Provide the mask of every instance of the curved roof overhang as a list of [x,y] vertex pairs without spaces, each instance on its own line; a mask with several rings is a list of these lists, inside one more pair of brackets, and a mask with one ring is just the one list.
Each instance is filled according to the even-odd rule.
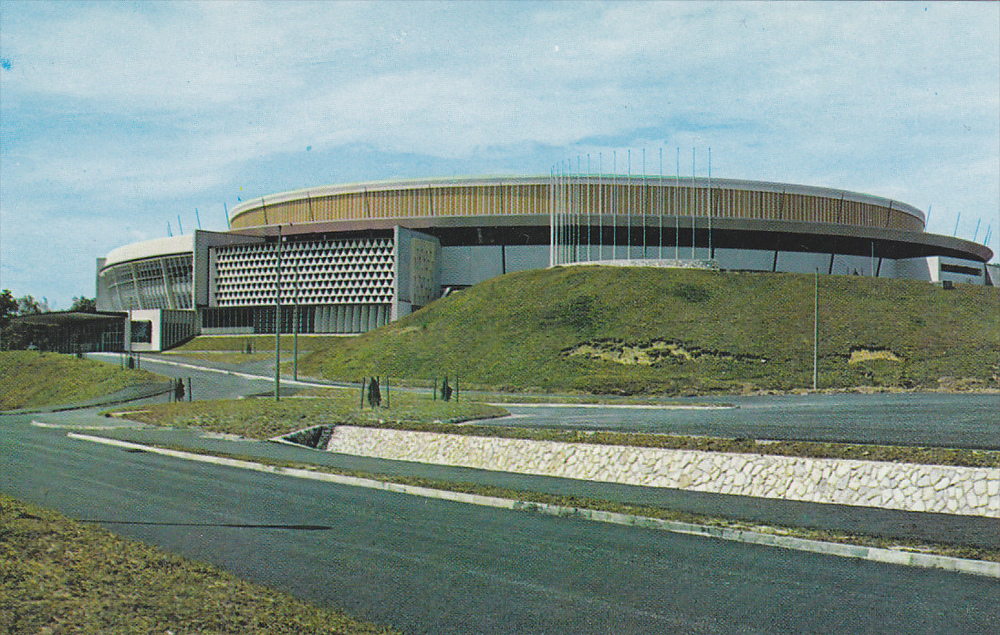
[[120,263],[162,256],[175,255],[194,252],[195,234],[184,235],[154,239],[127,245],[114,249],[105,257],[104,268]]
[[[416,190],[429,188],[520,185],[547,185],[553,180],[543,175],[510,175],[506,176],[470,176],[388,180],[328,185],[277,193],[242,202],[229,211],[230,221],[247,212],[264,206],[329,196],[396,190]],[[654,176],[594,175],[569,175],[573,183],[653,185],[658,184],[665,186],[675,185],[722,189],[808,195],[888,207],[905,213],[919,220],[922,226],[926,221],[925,214],[917,208],[893,199],[833,188],[762,181],[729,179],[681,178]]]
[[[873,241],[879,245],[879,252],[885,251],[888,245],[895,245],[890,251],[897,257],[913,257],[939,255],[988,262],[994,254],[987,246],[963,239],[922,232],[800,221],[718,218],[712,218],[712,231],[756,236],[755,244],[767,244],[780,240],[785,249],[795,250],[795,241],[802,242],[805,251],[825,251],[823,243],[866,254],[864,247]],[[373,231],[390,231],[399,224],[409,229],[442,232],[452,229],[464,229],[489,226],[500,228],[535,227],[548,228],[549,215],[529,215],[408,217],[402,218],[307,222],[282,225],[282,233],[287,236],[306,234],[339,233]],[[663,227],[668,230],[676,224],[683,230],[691,230],[691,216],[663,217]],[[275,225],[240,230],[241,234],[260,236],[276,236],[279,228]],[[695,216],[695,226],[698,232],[708,231],[708,218]],[[600,221],[607,226],[612,224],[612,216],[592,217],[594,224]],[[641,227],[641,216],[632,216],[632,227]],[[626,218],[620,215],[617,219],[619,227],[625,225]]]

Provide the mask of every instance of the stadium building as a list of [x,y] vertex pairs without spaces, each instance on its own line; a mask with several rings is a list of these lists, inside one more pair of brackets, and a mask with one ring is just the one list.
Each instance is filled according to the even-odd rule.
[[128,312],[133,350],[162,350],[197,334],[273,334],[279,313],[282,332],[348,334],[365,332],[400,318],[450,292],[505,273],[580,263],[650,266],[692,266],[726,270],[814,273],[915,279],[936,282],[994,284],[987,262],[994,254],[983,244],[925,232],[925,214],[900,201],[840,190],[778,183],[641,176],[552,175],[547,177],[440,178],[336,185],[276,194],[243,203],[229,211],[229,232],[202,231],[123,246],[97,260],[97,304],[100,311]]

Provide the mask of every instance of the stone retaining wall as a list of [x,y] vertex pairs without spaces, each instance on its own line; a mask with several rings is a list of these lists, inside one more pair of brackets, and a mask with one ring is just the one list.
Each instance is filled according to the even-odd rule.
[[337,426],[327,445],[327,451],[372,457],[521,473],[738,495],[916,511],[926,511],[1000,518],[1000,469],[963,467],[709,452],[480,437],[347,426]]

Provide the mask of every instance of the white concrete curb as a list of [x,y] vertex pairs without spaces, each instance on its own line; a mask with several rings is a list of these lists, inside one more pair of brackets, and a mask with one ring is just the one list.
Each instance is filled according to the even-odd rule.
[[[165,360],[161,358],[151,358],[144,363],[156,364],[160,364],[225,375],[238,377],[249,380],[257,380],[274,381],[274,376],[264,376],[228,370],[188,363]],[[282,375],[281,383],[290,385],[310,387],[333,388],[338,387],[327,384],[323,384],[299,380],[287,379]],[[119,355],[118,353],[93,353],[94,356],[106,356]]]
[[719,404],[692,405],[676,404],[606,404],[584,403],[577,404],[571,403],[546,403],[512,402],[507,403],[498,402],[486,404],[494,406],[503,407],[507,406],[525,408],[584,408],[651,410],[729,410],[738,409],[737,405]]
[[633,515],[493,497],[435,489],[301,469],[279,467],[253,462],[155,447],[114,439],[70,432],[69,438],[129,449],[134,449],[176,458],[338,484],[354,486],[490,507],[523,511],[532,511],[555,516],[580,518],[595,521],[733,541],[908,566],[939,569],[1000,579],[1000,563],[838,543],[834,543],[735,529],[671,521]]
[[137,423],[133,425],[83,425],[70,423],[64,424],[54,424],[32,419],[31,425],[36,427],[52,429],[67,428],[71,428],[81,430],[105,430],[128,429],[134,429],[144,427],[144,424]]

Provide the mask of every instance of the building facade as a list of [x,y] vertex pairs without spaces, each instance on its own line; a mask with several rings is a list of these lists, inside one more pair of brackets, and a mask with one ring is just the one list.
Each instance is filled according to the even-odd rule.
[[229,212],[229,232],[197,231],[190,235],[153,240],[117,248],[97,262],[97,302],[100,310],[132,312],[133,321],[149,322],[150,341],[132,343],[141,350],[161,350],[197,333],[218,334],[273,333],[278,321],[283,332],[352,334],[368,331],[412,312],[446,293],[506,273],[568,264],[603,263],[620,265],[705,266],[727,270],[814,273],[990,284],[990,249],[971,241],[925,233],[923,212],[899,201],[845,191],[779,183],[609,175],[539,177],[446,178],[336,185],[278,194],[243,203]]

